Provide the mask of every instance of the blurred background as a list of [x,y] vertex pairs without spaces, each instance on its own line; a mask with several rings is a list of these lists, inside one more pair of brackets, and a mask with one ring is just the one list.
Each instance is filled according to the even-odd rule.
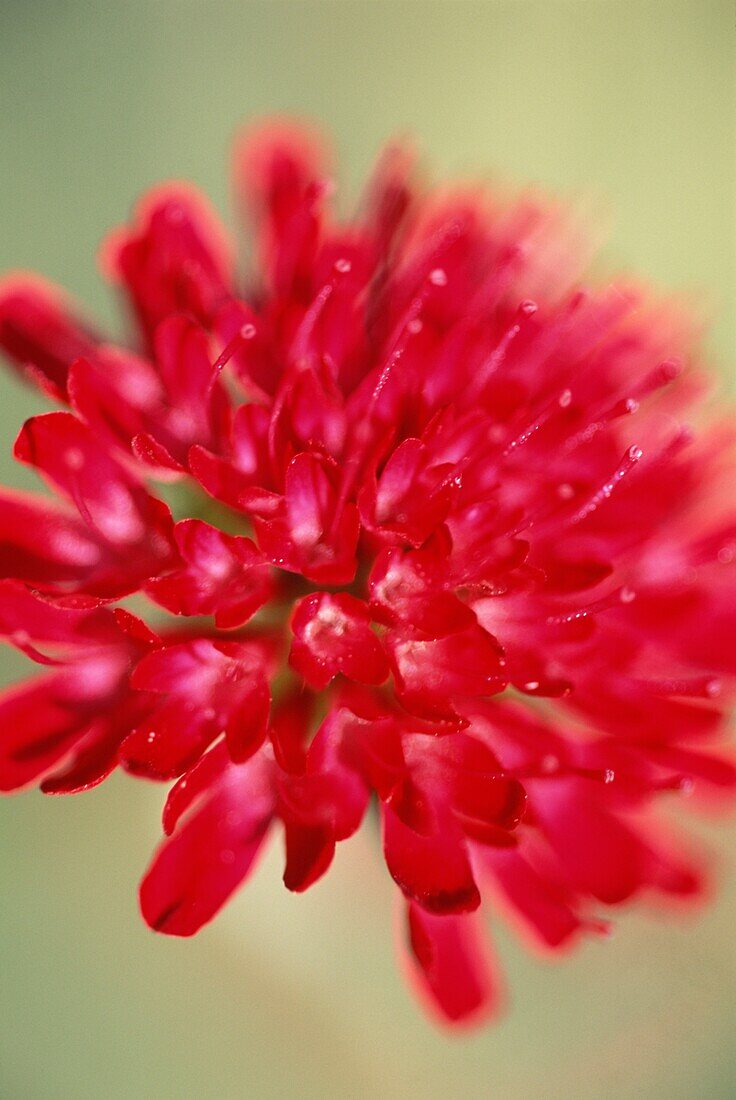
[[[587,196],[612,216],[602,265],[637,272],[663,288],[687,290],[711,323],[704,354],[733,391],[736,277],[735,20],[733,3],[610,0],[470,2],[169,0],[0,0],[0,268],[32,268],[65,285],[102,320],[113,324],[114,304],[95,270],[95,248],[107,228],[123,220],[138,193],[161,178],[186,177],[201,185],[226,213],[228,143],[238,122],[267,112],[292,111],[319,119],[334,137],[348,201],[383,141],[396,133],[413,134],[434,177],[468,173],[523,186],[533,181],[565,197]],[[736,986],[734,821],[709,830],[725,883],[707,913],[674,921],[642,912],[622,918],[612,941],[591,943],[559,965],[528,958],[499,921],[492,922],[514,1008],[492,1029],[458,1038],[439,1033],[418,1013],[393,965],[392,891],[370,826],[339,852],[332,872],[305,896],[293,897],[281,888],[278,840],[246,890],[193,942],[150,934],[137,915],[136,883],[159,836],[161,790],[118,777],[75,799],[45,799],[34,791],[0,802],[0,1097],[4,1100],[81,1100],[461,1097],[472,1100],[725,1099],[736,1095]],[[43,408],[40,398],[6,374],[0,378],[0,477],[29,488],[34,478],[11,462],[10,446],[22,419]],[[0,671],[6,683],[24,674],[24,662],[2,652]]]

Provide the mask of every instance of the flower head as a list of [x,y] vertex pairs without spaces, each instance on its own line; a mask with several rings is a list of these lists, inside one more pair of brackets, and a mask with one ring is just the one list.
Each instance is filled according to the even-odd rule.
[[[374,804],[380,812],[385,862],[406,902],[403,943],[417,984],[444,1018],[456,1022],[481,1016],[499,1000],[476,910],[490,897],[545,948],[558,949],[606,928],[601,911],[640,894],[690,898],[702,888],[702,862],[662,827],[659,810],[687,789],[704,797],[736,787],[736,768],[722,742],[723,709],[736,671],[736,511],[723,493],[733,475],[732,440],[723,425],[692,433],[702,384],[693,364],[693,336],[676,310],[629,286],[586,292],[577,283],[580,248],[563,213],[531,197],[510,206],[473,192],[423,196],[412,183],[411,157],[399,148],[382,158],[357,215],[345,222],[333,215],[322,143],[307,131],[280,124],[250,135],[236,149],[237,198],[255,223],[252,274],[239,277],[226,235],[202,197],[179,185],[156,189],[102,251],[105,271],[120,286],[138,330],[132,346],[113,346],[97,334],[59,292],[34,278],[10,276],[0,289],[0,343],[9,360],[65,408],[29,419],[16,441],[15,456],[36,469],[58,497],[3,492],[0,501],[0,632],[47,671],[0,699],[0,789],[12,790],[38,781],[47,794],[88,789],[119,765],[133,775],[173,783],[164,808],[165,839],[141,883],[142,915],[157,931],[190,936],[212,917],[247,876],[275,822],[285,836],[285,885],[298,892],[316,882]],[[120,602],[136,593],[149,600],[145,621]]]

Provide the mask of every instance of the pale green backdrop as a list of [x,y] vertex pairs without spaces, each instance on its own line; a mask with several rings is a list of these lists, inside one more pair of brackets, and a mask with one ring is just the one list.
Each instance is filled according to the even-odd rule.
[[[201,184],[225,209],[227,141],[240,119],[288,109],[321,119],[335,136],[347,185],[353,192],[381,141],[397,131],[414,133],[435,173],[472,172],[593,197],[613,218],[604,265],[639,271],[665,288],[691,289],[714,320],[706,351],[729,387],[733,374],[735,270],[734,11],[730,3],[610,2],[279,3],[165,0],[92,2],[0,0],[0,267],[36,267],[66,285],[108,321],[114,312],[94,268],[94,249],[107,227],[121,220],[138,192],[161,177],[186,176]],[[304,898],[280,889],[279,851],[272,851],[248,889],[195,941],[166,940],[146,931],[136,913],[135,882],[158,835],[159,790],[119,778],[73,800],[46,800],[34,792],[0,803],[0,1097],[4,1100],[192,1100],[443,1097],[476,1100],[725,1100],[736,1095],[736,990],[734,821],[716,831],[727,885],[705,917],[682,924],[637,916],[624,919],[613,941],[591,944],[558,967],[530,960],[499,925],[497,935],[513,995],[514,1009],[495,1029],[469,1038],[446,1038],[420,1017],[393,968],[390,889],[370,828],[339,852],[333,872]],[[42,407],[37,397],[4,374],[0,380],[0,476],[16,484],[33,484],[9,459],[10,444],[21,419]],[[4,679],[19,675],[22,662],[2,654]]]

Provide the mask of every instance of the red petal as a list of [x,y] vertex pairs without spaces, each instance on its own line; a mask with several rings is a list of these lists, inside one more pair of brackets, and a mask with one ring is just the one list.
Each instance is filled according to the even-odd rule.
[[363,524],[370,530],[388,537],[390,541],[408,542],[411,546],[420,547],[447,516],[452,498],[450,486],[443,485],[437,477],[427,479],[423,474],[427,457],[425,445],[418,439],[411,438],[403,441],[388,460],[375,487],[368,486],[360,493],[359,505]]
[[141,909],[145,920],[153,929],[170,935],[187,936],[195,933],[212,918],[249,873],[264,841],[273,813],[272,764],[261,755],[242,765],[232,765],[208,798],[195,810],[178,832],[161,846],[146,874],[140,888]]
[[[494,842],[497,830],[508,831],[515,829],[523,817],[527,802],[526,791],[519,781],[507,776],[495,775],[467,769],[460,773],[455,784],[453,809],[466,834],[482,842],[487,836]],[[486,826],[492,827],[488,833]]]
[[225,743],[220,742],[198,760],[196,764],[172,786],[165,804],[162,819],[163,830],[168,837],[173,833],[182,815],[202,796],[215,786],[227,772],[231,764]]
[[145,544],[151,572],[156,571],[152,561],[166,557],[169,553],[168,530],[163,521],[162,505],[150,497],[144,486],[125,470],[93,436],[89,429],[69,413],[57,412],[35,417],[26,422],[16,442],[15,457],[38,468],[48,480],[77,506],[83,519],[108,542],[118,547]]
[[226,654],[223,646],[206,639],[197,639],[163,647],[146,654],[134,670],[130,680],[136,690],[163,694],[166,698],[154,707],[146,718],[122,746],[121,755],[128,769],[159,778],[177,776],[193,763],[213,739],[223,731],[233,760],[241,761],[252,755],[261,745],[266,735],[270,703],[270,695],[265,675],[262,651],[252,643],[233,643]]
[[378,639],[371,629],[368,611],[362,602],[346,594],[315,593],[298,601],[292,622],[294,637],[289,662],[314,688],[324,688],[334,676],[340,673],[361,683],[376,684],[383,682],[388,674],[387,660]]
[[0,635],[4,635],[23,648],[23,639],[34,641],[56,643],[63,646],[103,646],[120,645],[121,638],[113,613],[106,608],[78,609],[61,607],[38,594],[33,593],[20,582],[9,580],[0,580]]
[[407,896],[430,912],[440,914],[467,912],[476,909],[481,903],[462,837],[448,829],[441,829],[433,836],[420,835],[406,826],[390,808],[383,807],[384,831],[384,854],[389,872]]
[[[543,821],[544,831],[573,886],[607,904],[621,903],[647,886],[669,893],[692,893],[698,888],[689,871],[683,872],[654,850],[625,820],[592,800],[580,780],[548,780],[532,800],[535,811]],[[544,784],[535,781],[528,786],[532,797],[532,786],[538,789]],[[563,789],[558,793],[551,789],[553,784]]]
[[431,1004],[447,1020],[453,1023],[474,1022],[497,1007],[498,996],[478,924],[473,917],[434,916],[412,902],[408,904],[408,932],[413,972],[421,990],[429,996]]
[[151,191],[138,206],[134,228],[117,230],[109,236],[103,247],[103,265],[110,277],[123,282],[144,332],[151,336],[159,322],[175,313],[190,313],[206,324],[230,295],[228,288],[232,265],[230,249],[221,226],[207,201],[194,189],[178,184],[162,186]]
[[551,878],[542,876],[523,856],[517,849],[484,848],[482,857],[511,905],[538,942],[544,946],[556,949],[569,941],[585,925],[574,909],[575,895],[561,883],[554,882]]
[[258,610],[268,599],[271,593],[269,571],[256,547],[249,539],[230,536],[199,520],[184,520],[174,527],[174,536],[180,553],[186,563],[185,567],[148,583],[146,590],[151,597],[175,614],[192,615],[213,614],[217,625],[224,628],[240,625]]
[[204,702],[181,696],[171,696],[153,706],[149,713],[122,742],[119,753],[121,763],[131,773],[155,780],[175,779],[193,765],[220,731],[215,719],[204,717]]
[[47,771],[64,756],[85,734],[92,718],[88,708],[73,709],[60,677],[51,676],[9,689],[0,696],[0,790],[9,791],[23,787]]
[[67,394],[67,377],[70,366],[77,358],[95,354],[96,344],[83,325],[70,314],[60,291],[36,277],[19,275],[4,280],[0,285],[0,346],[20,370],[43,382],[45,388],[59,400],[65,401]]
[[282,502],[282,498],[277,494],[253,485],[251,477],[244,474],[230,461],[219,457],[199,446],[193,446],[189,454],[189,463],[192,474],[210,495],[235,509],[261,516],[269,516],[275,514]]
[[44,779],[40,786],[43,793],[49,795],[61,795],[77,793],[91,789],[106,779],[118,763],[118,752],[121,741],[135,722],[135,713],[132,707],[119,704],[112,708],[107,720],[97,723],[75,748],[72,760],[63,768]]
[[57,507],[48,498],[4,491],[0,497],[0,576],[16,578],[39,588],[46,588],[58,586],[77,587],[94,576],[103,558],[101,547],[84,524],[79,519]]
[[173,456],[167,448],[150,434],[146,432],[140,432],[133,436],[131,442],[131,448],[134,455],[143,465],[151,468],[151,475],[163,480],[170,475],[177,477],[185,473],[185,466]]
[[387,636],[387,645],[391,656],[400,696],[407,707],[421,716],[453,718],[454,714],[452,699],[457,696],[487,696],[500,692],[506,685],[502,652],[495,640],[477,625],[469,629],[434,640],[421,640],[396,631]]
[[235,149],[236,181],[251,213],[262,228],[261,241],[262,262],[277,293],[304,292],[303,284],[308,279],[316,245],[318,226],[316,205],[324,186],[318,182],[326,159],[322,139],[302,125],[296,126],[285,120],[275,120],[246,133]]
[[104,360],[99,354],[93,359],[84,358],[76,360],[70,369],[68,386],[70,400],[75,411],[94,431],[97,436],[112,441],[129,456],[131,440],[147,429],[152,415],[160,408],[163,395],[161,384],[153,367],[149,362],[126,350],[104,347]]
[[449,556],[443,559],[435,553],[427,550],[404,552],[394,547],[384,549],[377,557],[368,581],[371,600],[371,609],[381,621],[391,624],[402,623],[414,625],[427,637],[436,638],[472,627],[476,622],[474,612],[452,593],[444,590],[449,578],[450,565]]
[[235,763],[241,763],[248,759],[262,744],[265,738],[268,724],[271,701],[270,691],[266,680],[261,676],[240,685],[235,689],[231,689],[231,700],[237,698],[237,703],[231,701],[225,730],[227,743],[231,758]]
[[286,822],[285,828],[286,852],[286,863],[283,878],[286,888],[295,892],[303,892],[323,875],[331,864],[335,850],[335,838],[333,830],[326,825],[306,826]]

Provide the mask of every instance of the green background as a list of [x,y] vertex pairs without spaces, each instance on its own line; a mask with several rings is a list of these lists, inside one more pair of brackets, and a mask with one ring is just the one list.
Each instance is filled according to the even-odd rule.
[[[320,119],[335,137],[347,192],[352,195],[383,139],[398,132],[414,133],[434,175],[479,174],[514,183],[538,182],[564,196],[590,196],[612,219],[603,267],[637,271],[667,289],[686,288],[712,320],[705,354],[732,387],[735,291],[734,9],[728,2],[415,3],[67,2],[0,0],[0,267],[36,268],[67,286],[105,320],[113,321],[113,305],[94,268],[95,248],[106,229],[122,220],[138,192],[163,177],[191,177],[226,210],[228,141],[239,121],[267,112],[294,111]],[[712,832],[726,883],[708,913],[676,922],[639,914],[622,918],[613,941],[589,944],[560,965],[534,961],[493,921],[514,1005],[496,1028],[468,1037],[446,1037],[421,1018],[394,969],[392,935],[393,894],[370,827],[339,851],[332,873],[304,897],[291,897],[280,886],[278,842],[222,918],[193,941],[166,940],[145,930],[136,911],[135,883],[159,834],[160,790],[118,777],[79,799],[51,800],[32,792],[0,803],[0,1096],[2,1100],[183,1098],[460,1097],[506,1100],[595,1100],[725,1098],[736,1096],[736,947],[736,861],[732,855],[733,821]],[[5,374],[0,381],[1,477],[29,487],[34,479],[10,461],[10,444],[22,419],[43,407],[39,398]],[[3,653],[1,672],[7,681],[21,674],[22,661]]]

